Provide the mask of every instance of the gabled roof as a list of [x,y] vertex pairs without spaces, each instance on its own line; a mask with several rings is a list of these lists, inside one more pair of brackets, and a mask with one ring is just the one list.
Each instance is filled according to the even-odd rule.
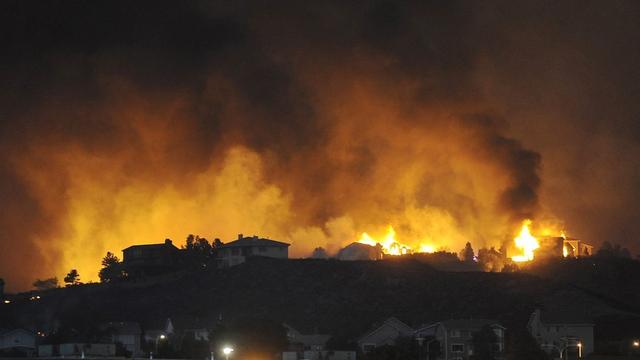
[[162,249],[163,248],[167,248],[173,250],[179,250],[171,241],[167,239],[164,243],[156,244],[149,244],[133,245],[126,248],[121,251],[124,251],[132,249],[147,249],[158,248]]
[[373,329],[373,330],[362,336],[357,340],[360,341],[366,338],[375,334],[379,331],[385,327],[391,327],[398,331],[398,333],[403,334],[412,334],[414,331],[414,329],[408,325],[398,319],[394,317],[390,317],[381,324]]
[[221,248],[247,247],[259,246],[274,247],[286,247],[290,246],[290,244],[269,239],[263,238],[259,238],[256,236],[251,237],[242,237],[242,238],[225,244],[220,247]]
[[0,336],[5,336],[15,332],[22,332],[35,337],[35,334],[32,332],[23,328],[17,328],[13,329],[0,329]]
[[480,329],[485,326],[495,326],[499,327],[504,328],[497,320],[489,319],[451,319],[439,322],[446,328],[449,329]]
[[315,345],[324,345],[331,337],[331,335],[325,334],[320,334],[314,333],[304,334],[294,328],[290,325],[283,323],[283,325],[287,330],[288,334],[287,335],[291,337],[291,341],[295,343],[299,343],[310,346]]

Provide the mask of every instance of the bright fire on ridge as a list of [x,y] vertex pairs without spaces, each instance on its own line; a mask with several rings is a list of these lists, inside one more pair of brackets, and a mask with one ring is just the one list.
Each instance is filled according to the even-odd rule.
[[384,254],[391,255],[398,255],[409,254],[414,252],[425,253],[430,253],[435,251],[433,245],[421,244],[418,250],[414,251],[411,247],[400,243],[396,240],[396,233],[392,226],[388,226],[387,232],[382,240],[377,240],[370,236],[367,232],[363,232],[358,242],[364,244],[372,246],[380,245]]
[[534,251],[539,248],[539,243],[537,239],[530,233],[529,226],[531,224],[531,220],[526,219],[523,223],[522,227],[518,236],[514,239],[516,247],[522,250],[522,255],[513,256],[512,260],[516,262],[523,262],[530,261],[534,259]]

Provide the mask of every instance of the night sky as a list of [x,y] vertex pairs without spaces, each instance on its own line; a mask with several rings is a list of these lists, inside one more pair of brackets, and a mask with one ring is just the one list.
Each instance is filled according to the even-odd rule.
[[522,220],[532,218],[534,231],[559,230],[597,245],[608,239],[640,253],[640,160],[640,4],[636,1],[571,1],[259,2],[3,1],[0,5],[0,197],[0,273],[11,290],[27,289],[36,277],[62,276],[77,267],[83,281],[96,280],[101,257],[136,243],[157,243],[170,236],[179,245],[189,233],[230,242],[238,232],[292,242],[292,256],[306,256],[318,245],[332,252],[357,239],[360,233],[381,234],[391,224],[402,242],[417,247],[421,242],[458,252],[468,240],[476,247],[497,246],[512,238]]

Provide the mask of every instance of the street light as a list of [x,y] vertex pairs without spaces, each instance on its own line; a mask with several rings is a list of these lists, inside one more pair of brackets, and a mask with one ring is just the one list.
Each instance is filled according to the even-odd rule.
[[225,355],[225,359],[228,360],[230,355],[234,350],[234,349],[228,346],[227,346],[223,348],[223,354]]
[[634,340],[633,342],[633,346],[637,348],[640,347],[640,341],[638,340]]
[[[155,350],[156,354],[158,353],[159,349],[159,341],[161,340],[165,340],[167,335],[161,334],[156,338],[155,345]],[[150,354],[150,359],[153,359],[153,353]]]
[[582,358],[582,343],[580,342],[577,343],[579,354],[579,358]]

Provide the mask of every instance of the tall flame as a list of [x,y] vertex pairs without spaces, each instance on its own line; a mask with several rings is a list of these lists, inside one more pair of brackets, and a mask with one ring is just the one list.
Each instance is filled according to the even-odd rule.
[[531,220],[526,219],[523,223],[521,230],[518,236],[514,239],[516,247],[522,250],[523,255],[513,256],[512,260],[516,262],[521,262],[530,261],[534,259],[534,251],[539,248],[539,244],[537,239],[531,235],[529,227]]

